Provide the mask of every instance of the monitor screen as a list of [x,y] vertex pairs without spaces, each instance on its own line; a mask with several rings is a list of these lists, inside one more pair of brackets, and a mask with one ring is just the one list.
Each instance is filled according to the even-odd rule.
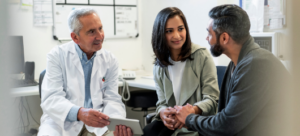
[[9,60],[11,65],[10,70],[11,70],[11,74],[19,74],[24,73],[24,52],[23,41],[23,37],[21,36],[10,36],[9,38],[9,42],[10,46],[9,51],[10,60]]

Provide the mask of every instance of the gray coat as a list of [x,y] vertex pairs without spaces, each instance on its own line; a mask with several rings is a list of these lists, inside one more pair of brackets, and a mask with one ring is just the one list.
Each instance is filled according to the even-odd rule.
[[284,116],[278,116],[280,111],[279,109],[282,109],[280,92],[285,91],[286,88],[284,80],[287,80],[289,74],[280,61],[270,52],[259,47],[259,45],[255,43],[251,36],[242,46],[243,46],[239,55],[238,62],[231,77],[231,72],[234,66],[233,62],[230,63],[226,71],[221,87],[218,111],[216,115],[207,117],[193,114],[189,115],[186,119],[186,126],[191,130],[197,131],[202,135],[215,135],[213,136],[222,135],[241,135],[243,136],[248,135],[252,136],[263,135],[269,136],[270,135],[281,135],[273,131],[280,129],[283,124],[283,120],[279,121]]
[[[191,57],[195,60],[188,60],[187,58],[182,78],[182,81],[180,97],[180,105],[184,105],[188,103],[198,106],[202,111],[202,115],[205,116],[212,115],[216,114],[218,105],[217,102],[219,94],[218,84],[217,80],[216,67],[210,54],[207,52],[206,48],[202,48],[198,45],[192,43],[192,52]],[[167,67],[154,66],[153,72],[154,78],[156,85],[156,91],[158,96],[157,109],[156,115],[154,119],[161,120],[159,113],[162,109],[175,106],[176,104],[171,81],[169,77],[169,73]],[[185,128],[177,130],[172,135],[198,135],[198,133],[189,131]]]

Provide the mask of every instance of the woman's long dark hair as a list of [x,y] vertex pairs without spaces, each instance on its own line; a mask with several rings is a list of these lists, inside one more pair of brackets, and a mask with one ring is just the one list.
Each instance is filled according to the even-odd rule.
[[181,61],[186,61],[184,60],[188,59],[192,60],[191,55],[191,42],[188,25],[185,17],[181,10],[175,7],[167,7],[159,12],[155,20],[152,33],[152,46],[156,57],[154,63],[156,65],[158,65],[162,67],[166,67],[169,65],[173,65],[169,60],[170,54],[171,56],[170,51],[167,43],[165,34],[166,32],[166,24],[168,19],[173,17],[177,15],[181,18],[185,26],[186,32],[186,40],[181,49],[179,56],[181,56]]

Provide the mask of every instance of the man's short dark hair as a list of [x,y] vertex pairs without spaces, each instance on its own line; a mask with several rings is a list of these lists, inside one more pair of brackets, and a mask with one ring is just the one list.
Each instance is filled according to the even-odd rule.
[[228,4],[224,5],[222,5],[212,8],[209,13],[209,17],[213,19],[212,29],[213,29],[217,36],[218,41],[219,40],[219,36],[223,33],[225,32],[229,34],[232,39],[237,43],[242,45],[245,41],[250,35],[249,31],[250,29],[250,22],[249,18],[247,14],[243,9],[236,5]]
[[181,51],[179,55],[181,56],[181,61],[185,61],[187,59],[192,60],[191,55],[191,45],[192,43],[190,37],[188,25],[185,17],[181,10],[175,7],[167,7],[159,12],[155,20],[152,33],[152,41],[151,39],[153,50],[156,56],[154,64],[162,67],[166,67],[169,65],[173,65],[169,60],[170,55],[170,51],[168,45],[165,34],[166,32],[166,24],[168,19],[171,18],[175,17],[177,15],[181,18],[185,26],[186,32],[186,40],[182,47]]

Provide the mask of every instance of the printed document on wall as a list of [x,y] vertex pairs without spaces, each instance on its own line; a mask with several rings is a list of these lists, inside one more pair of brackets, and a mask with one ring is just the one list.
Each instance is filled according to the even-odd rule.
[[269,21],[267,25],[271,28],[269,29],[278,29],[283,28],[283,26],[285,23],[285,1],[283,0],[264,0],[266,1],[265,5],[266,3],[265,9],[266,7],[265,16],[265,20],[267,20]]
[[264,24],[264,0],[242,0],[242,7],[247,13],[250,19],[251,26],[250,31],[251,32],[263,32]]
[[269,16],[269,6],[267,4],[267,0],[265,0],[264,11],[264,24],[265,26],[269,26],[269,19],[270,21]]
[[31,0],[21,0],[22,4],[22,6],[32,6],[33,4],[32,5],[33,1]]
[[234,4],[239,5],[239,0],[217,0],[217,5],[230,4]]
[[270,26],[269,24],[270,29],[278,29],[283,28],[283,19],[281,18],[273,18],[271,19],[270,20]]
[[[118,35],[131,36],[135,36],[137,33],[137,14],[136,15],[137,8],[135,7],[124,7],[118,6],[120,7],[116,7],[116,34]],[[133,30],[135,31],[132,31]]]
[[52,0],[33,0],[33,20],[34,26],[49,26],[53,25],[52,10]]
[[33,3],[33,1],[31,0],[21,0],[21,9],[27,10],[32,9]]

